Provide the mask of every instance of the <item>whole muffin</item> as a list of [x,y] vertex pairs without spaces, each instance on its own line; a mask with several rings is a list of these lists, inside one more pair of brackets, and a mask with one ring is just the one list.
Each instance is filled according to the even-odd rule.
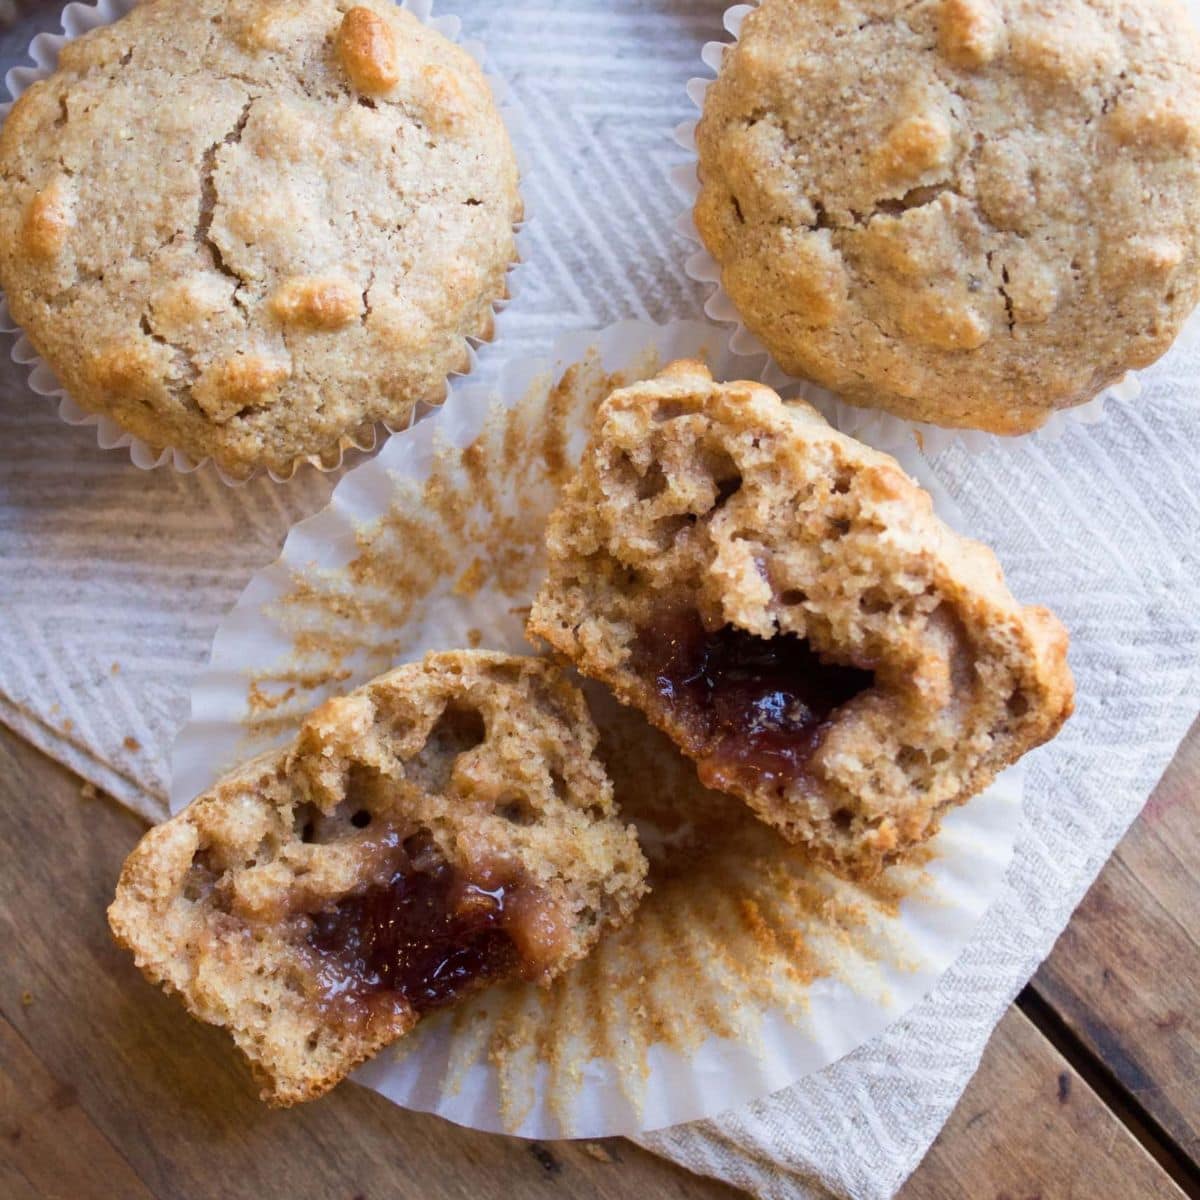
[[694,216],[702,238],[721,266],[724,286],[747,324],[789,372],[816,380],[857,404],[885,408],[907,418],[1014,434],[1035,429],[1055,410],[1085,402],[1129,369],[1148,365],[1167,349],[1200,297],[1200,55],[1195,31],[1176,0],[766,0],[747,20],[708,94],[698,131],[701,189]]
[[285,474],[298,459],[336,453],[342,439],[380,420],[403,424],[417,403],[441,400],[447,375],[469,365],[468,339],[491,336],[493,303],[504,295],[521,211],[515,157],[488,84],[471,57],[388,0],[146,0],[123,19],[66,45],[55,74],[23,94],[0,133],[0,278],[14,318],[81,407],[109,415],[152,446],[177,448],[241,476],[263,466]]

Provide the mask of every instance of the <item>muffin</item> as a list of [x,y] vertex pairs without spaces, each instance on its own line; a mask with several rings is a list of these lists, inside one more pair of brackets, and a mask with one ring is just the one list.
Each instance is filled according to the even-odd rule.
[[756,382],[716,383],[702,364],[681,361],[653,380],[616,391],[600,406],[583,460],[548,525],[549,570],[529,619],[529,632],[648,718],[696,762],[702,783],[740,798],[781,834],[842,875],[867,879],[936,832],[941,814],[985,788],[998,771],[1055,734],[1073,709],[1066,632],[1049,610],[1021,606],[1008,591],[992,551],[954,533],[933,514],[930,498],[889,458],[832,429],[806,402],[786,402]]
[[108,920],[147,977],[180,994],[194,1017],[229,1030],[263,1085],[263,1098],[281,1106],[317,1097],[368,1056],[410,1031],[423,1014],[503,979],[523,978],[545,984],[589,952],[605,928],[626,920],[644,890],[645,864],[632,829],[616,819],[609,780],[594,754],[598,736],[581,694],[546,661],[482,652],[449,652],[404,666],[313,712],[290,747],[255,759],[224,779],[177,816],[147,833],[125,864]]
[[828,0],[766,0],[748,16],[706,97],[697,135],[701,187],[694,219],[739,313],[787,372],[820,382],[850,401],[918,420],[1016,435],[1037,428],[1054,411],[1087,401],[1129,369],[1147,366],[1168,348],[1200,297],[1200,57],[1195,30],[1177,0],[1066,0],[1050,5],[1029,0]]
[[469,339],[491,336],[494,303],[504,296],[521,209],[514,153],[487,82],[470,56],[388,0],[350,5],[332,0],[146,0],[122,19],[65,45],[55,74],[33,86],[18,100],[0,134],[0,277],[13,317],[80,407],[108,416],[155,448],[173,447],[241,477],[262,466],[286,475],[298,459],[332,457],[380,421],[403,426],[417,403],[443,399],[447,374],[469,367]]

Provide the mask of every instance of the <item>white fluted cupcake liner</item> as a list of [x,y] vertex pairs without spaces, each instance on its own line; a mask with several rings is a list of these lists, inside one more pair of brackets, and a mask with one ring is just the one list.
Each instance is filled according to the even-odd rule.
[[[1022,774],[1012,772],[948,818],[925,863],[891,870],[878,885],[855,887],[812,867],[738,803],[700,788],[693,766],[640,718],[589,685],[589,697],[605,738],[602,749],[624,816],[636,820],[652,865],[653,891],[633,920],[547,992],[525,984],[492,989],[423,1021],[415,1033],[359,1071],[356,1079],[398,1102],[475,1128],[546,1138],[627,1135],[718,1114],[781,1089],[845,1055],[901,1017],[926,994],[963,949],[1001,886],[1021,818]],[[327,509],[293,529],[277,562],[256,576],[216,634],[210,662],[193,686],[191,716],[173,748],[172,809],[177,811],[237,760],[284,742],[311,707],[427,650],[473,646],[531,654],[523,619],[544,571],[544,528],[562,480],[578,461],[595,406],[612,387],[649,375],[675,357],[703,358],[718,378],[761,378],[766,360],[736,353],[725,330],[693,321],[660,326],[628,321],[611,329],[561,338],[546,361],[509,360],[490,391],[476,383],[340,482]],[[908,438],[888,448],[933,495],[940,515],[961,528],[962,518]]]
[[[11,316],[0,289],[0,332],[14,337],[10,353],[14,362],[28,368],[28,385],[35,394],[57,402],[57,414],[67,425],[95,427],[98,446],[104,450],[127,450],[133,466],[146,471],[166,466],[187,475],[211,462],[208,458],[198,461],[176,448],[158,449],[130,433],[109,416],[85,410],[72,399]],[[93,0],[92,4],[75,0],[62,10],[62,33],[41,33],[32,40],[28,51],[32,64],[15,66],[7,72],[4,82],[11,99],[0,104],[0,125],[14,103],[31,85],[54,73],[63,45],[93,29],[117,21],[135,7],[138,0]],[[454,15],[434,15],[434,0],[397,0],[398,5],[451,41],[456,42],[484,68],[513,143],[523,182],[529,166],[518,108],[509,102],[506,83],[487,67],[483,44],[461,38],[461,21]],[[321,454],[299,457],[286,473],[266,472],[275,482],[287,482],[299,467],[307,465],[324,472],[340,469],[348,452],[374,452],[389,433],[401,433],[437,407],[419,403],[403,423],[380,422],[349,432]],[[465,372],[451,374],[447,381],[448,388],[475,370],[484,348],[503,339],[506,329],[505,311],[519,292],[522,265],[529,249],[526,231],[532,216],[527,209],[517,230],[517,257],[508,274],[508,296],[493,303],[495,326],[491,340],[469,339],[469,366]],[[261,472],[233,476],[213,461],[212,466],[225,485],[240,487]]]
[[[933,454],[956,444],[973,452],[1020,441],[1022,437],[1055,440],[1075,425],[1090,426],[1104,420],[1108,400],[1129,401],[1137,398],[1143,390],[1139,375],[1132,371],[1085,404],[1054,412],[1039,430],[1015,438],[975,430],[943,427],[923,422],[906,420],[886,412],[849,404],[815,383],[793,379],[773,365],[773,382],[793,382],[804,397],[817,406],[843,431],[868,441],[882,441],[893,445],[902,440],[915,440],[925,453]],[[692,155],[692,159],[671,169],[670,180],[687,206],[675,223],[678,232],[697,246],[684,265],[689,277],[711,288],[704,312],[714,321],[735,326],[731,344],[740,354],[769,354],[764,344],[748,329],[722,284],[720,265],[705,248],[693,220],[693,208],[700,191],[696,139],[698,117],[681,124],[675,132],[676,143]],[[705,95],[718,74],[724,54],[737,40],[745,18],[757,5],[739,4],[727,8],[722,19],[732,41],[705,43],[700,57],[709,74],[689,79],[687,93],[698,114],[702,112]],[[1200,310],[1196,311],[1180,336],[1180,340],[1200,337]],[[1185,0],[1194,17],[1200,10],[1200,0]]]

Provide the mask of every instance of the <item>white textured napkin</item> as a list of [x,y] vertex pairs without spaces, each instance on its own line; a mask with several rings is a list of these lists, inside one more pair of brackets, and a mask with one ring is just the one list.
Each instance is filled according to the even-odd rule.
[[[1106,422],[1049,444],[1034,439],[975,457],[954,449],[936,459],[936,471],[965,513],[970,531],[995,546],[1020,597],[1053,605],[1072,630],[1080,711],[1057,742],[1034,756],[1024,829],[1005,892],[960,962],[910,1017],[836,1066],[744,1112],[644,1138],[646,1146],[768,1197],[890,1197],[925,1152],[959,1097],[998,1018],[1036,966],[1154,785],[1196,714],[1200,667],[1200,404],[1197,400],[1198,347],[1181,346],[1147,376],[1147,395],[1134,404],[1113,404]],[[210,474],[139,473],[122,453],[97,450],[92,431],[62,426],[46,401],[29,395],[4,346],[0,360],[0,719],[149,818],[164,815],[169,745],[187,710],[188,686],[217,624],[251,574],[276,556],[288,526],[325,503],[333,479],[309,473],[282,487],[262,481],[231,491]],[[508,341],[490,355],[538,352],[566,326],[604,325],[623,317],[699,316],[704,295],[682,270],[688,247],[671,232],[678,202],[666,181],[666,168],[683,157],[670,140],[673,127],[690,114],[684,90],[703,41],[720,37],[723,3],[706,0],[531,0],[506,6],[490,0],[458,0],[467,36],[482,38],[526,115],[533,159],[531,256]]]

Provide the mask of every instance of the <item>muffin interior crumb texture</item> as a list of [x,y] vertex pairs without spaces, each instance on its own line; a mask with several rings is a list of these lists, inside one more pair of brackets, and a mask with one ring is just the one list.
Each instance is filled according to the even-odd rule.
[[488,84],[470,55],[389,1],[147,0],[121,20],[66,44],[55,73],[22,95],[0,133],[0,278],[13,316],[72,397],[85,409],[108,415],[155,448],[172,447],[241,476],[263,466],[285,474],[301,458],[335,459],[346,440],[364,437],[375,422],[403,425],[416,403],[441,400],[447,375],[469,367],[469,339],[491,336],[493,304],[504,296],[520,212],[516,160]]
[[1065,630],[1049,611],[1015,602],[989,549],[955,534],[933,515],[929,497],[891,459],[833,430],[814,409],[753,383],[715,384],[703,365],[681,361],[654,380],[616,391],[601,407],[578,474],[569,484],[548,529],[549,569],[528,626],[588,676],[608,684],[620,700],[639,709],[696,761],[704,785],[741,797],[766,821],[841,873],[866,878],[937,831],[940,814],[984,788],[999,770],[1055,734],[1073,707]]
[[548,983],[591,949],[604,929],[628,918],[644,890],[646,866],[633,831],[616,820],[610,781],[594,755],[598,737],[581,694],[549,662],[482,652],[447,652],[399,669],[314,711],[289,749],[253,760],[143,839],[126,862],[108,918],[115,934],[149,978],[180,994],[193,1016],[229,1030],[262,1084],[264,1099],[286,1105],[323,1094],[364,1058],[411,1030],[423,1014],[506,978]]
[[742,316],[788,372],[821,382],[855,403],[886,408],[904,417],[1013,434],[1035,429],[1055,410],[1087,401],[1130,369],[1148,365],[1167,349],[1200,297],[1200,43],[1178,0],[916,0],[766,0],[748,16],[707,97],[697,135],[702,183],[694,217],[702,238],[721,266],[723,284]]

